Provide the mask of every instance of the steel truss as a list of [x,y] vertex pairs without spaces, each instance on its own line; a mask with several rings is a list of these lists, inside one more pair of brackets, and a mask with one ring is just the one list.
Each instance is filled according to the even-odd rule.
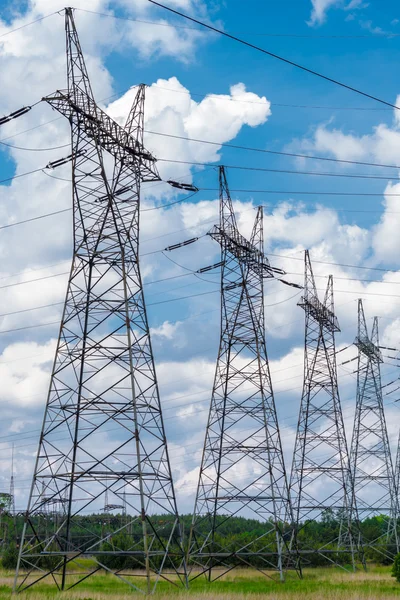
[[[362,301],[358,300],[358,333],[354,343],[358,349],[357,392],[355,417],[350,457],[350,461],[354,486],[354,502],[356,503],[361,524],[363,546],[374,550],[390,559],[400,550],[396,522],[396,516],[398,512],[398,500],[384,410],[381,383],[380,365],[383,361],[379,345],[378,318],[374,318],[371,336],[369,336]],[[367,521],[375,517],[381,517],[375,526],[368,526]]]
[[[224,166],[219,169],[220,198],[220,223],[209,234],[221,245],[221,338],[204,446],[189,542],[189,558],[192,578],[205,573],[212,582],[236,566],[253,566],[268,576],[278,575],[282,580],[287,567],[298,567],[295,553],[290,555],[289,548],[292,531],[292,513],[266,348],[263,298],[264,278],[273,278],[274,272],[263,252],[263,211],[259,207],[250,242],[238,232]],[[224,535],[230,533],[230,518],[239,516],[256,520],[262,523],[253,537],[250,532],[245,541],[226,542]]]
[[[333,279],[330,275],[323,304],[318,298],[309,252],[305,251],[305,274],[304,295],[299,303],[305,312],[305,344],[304,379],[293,459],[290,487],[297,533],[298,550],[304,566],[311,558],[314,562],[331,563],[341,566],[351,563],[355,567],[359,550],[357,537],[354,532],[358,525],[352,522],[351,506],[352,488],[348,457],[348,451],[338,386],[335,346],[335,333],[341,330],[334,312]],[[313,530],[313,524],[316,520],[324,524],[322,538],[318,538]]]
[[[74,253],[33,480],[21,543],[14,590],[21,591],[44,579],[53,581],[60,590],[71,588],[101,569],[111,572],[134,588],[150,594],[161,578],[186,585],[186,570],[178,515],[164,428],[139,266],[139,211],[141,182],[160,181],[154,158],[143,146],[144,86],[140,86],[125,126],[121,127],[95,104],[71,9],[65,10],[68,88],[43,99],[69,120],[71,127],[74,234]],[[105,504],[108,511],[123,506],[120,522],[113,530],[104,532],[97,516]],[[90,556],[90,561],[79,561]]]

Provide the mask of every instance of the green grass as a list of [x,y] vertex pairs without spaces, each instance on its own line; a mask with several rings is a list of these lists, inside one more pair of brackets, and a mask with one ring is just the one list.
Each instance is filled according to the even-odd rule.
[[[161,580],[154,598],[158,600],[225,600],[259,600],[264,597],[273,600],[374,600],[382,598],[393,600],[400,600],[400,586],[390,575],[390,567],[373,567],[367,572],[347,573],[337,569],[309,569],[305,571],[303,580],[299,580],[291,573],[284,584],[267,578],[253,569],[239,569],[232,571],[217,581],[210,584],[203,577],[193,581],[189,591],[179,589]],[[128,586],[111,574],[98,573],[71,590],[59,594],[50,580],[39,583],[17,597],[23,600],[123,600],[142,595],[133,593]],[[2,571],[0,575],[0,600],[10,599],[13,573]],[[143,580],[133,577],[134,581],[139,581],[143,586]]]

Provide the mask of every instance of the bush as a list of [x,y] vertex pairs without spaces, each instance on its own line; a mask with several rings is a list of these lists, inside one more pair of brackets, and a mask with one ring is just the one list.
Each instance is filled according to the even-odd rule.
[[1,562],[4,569],[9,570],[15,570],[17,565],[19,549],[15,544],[9,544],[5,549],[2,556]]
[[396,578],[396,579],[400,584],[400,553],[398,553],[395,558],[393,563],[391,575]]

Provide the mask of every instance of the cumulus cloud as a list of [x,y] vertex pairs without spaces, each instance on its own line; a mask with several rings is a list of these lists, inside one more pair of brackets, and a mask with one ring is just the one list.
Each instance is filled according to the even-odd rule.
[[310,20],[308,21],[308,25],[313,26],[322,24],[326,19],[326,14],[329,8],[336,6],[342,3],[341,0],[311,0],[312,6],[312,11],[310,16]]
[[[230,86],[230,94],[209,94],[201,102],[196,102],[191,96],[190,91],[181,84],[176,77],[171,77],[167,80],[159,79],[146,89],[145,146],[161,159],[171,159],[198,163],[219,161],[220,145],[236,137],[243,126],[255,127],[264,124],[271,114],[271,105],[265,96],[261,97],[247,90],[243,82]],[[109,114],[120,123],[124,122],[132,104],[137,89],[133,88],[106,108]],[[160,161],[158,165],[162,179],[183,179],[191,181],[192,176],[188,165]],[[189,138],[209,140],[217,144],[213,145],[189,142]],[[157,193],[162,194],[169,193],[162,185]],[[168,137],[169,133],[176,137]]]
[[[372,132],[361,135],[332,127],[330,123],[324,123],[317,125],[311,134],[302,139],[296,139],[290,145],[291,150],[299,150],[303,153],[322,155],[342,160],[369,162],[388,165],[399,165],[398,157],[400,150],[400,110],[394,109],[391,125],[381,123],[372,128]],[[400,248],[397,233],[399,223],[398,198],[395,194],[400,194],[400,185],[390,181],[382,192],[382,203],[383,213],[378,222],[372,229],[369,235],[374,253],[375,262],[386,261],[397,263]],[[400,106],[400,96],[397,96],[395,103]],[[348,170],[355,169],[351,165],[347,165]],[[340,166],[346,169],[346,164]],[[384,177],[384,172],[379,174]]]
[[345,0],[311,0],[312,9],[309,21],[306,23],[310,26],[317,26],[322,24],[326,21],[328,9],[335,8],[339,8],[346,11],[357,10],[357,9],[366,8],[369,4],[361,0],[352,0],[349,2],[345,2]]

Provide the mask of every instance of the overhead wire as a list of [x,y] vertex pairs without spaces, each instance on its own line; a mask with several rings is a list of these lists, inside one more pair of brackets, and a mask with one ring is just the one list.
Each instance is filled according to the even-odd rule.
[[70,146],[70,143],[52,147],[44,148],[34,148],[20,147],[12,144],[8,144],[0,140],[0,144],[8,147],[12,149],[15,149],[29,151],[37,152],[46,151],[51,151],[65,148]]
[[333,110],[366,111],[385,112],[392,111],[392,108],[376,107],[342,106],[320,105],[295,104],[281,103],[267,100],[265,101],[255,101],[235,98],[230,95],[205,92],[195,92],[183,89],[178,90],[170,87],[166,87],[162,86],[157,83],[150,83],[149,87],[159,89],[173,93],[180,93],[195,97],[200,97],[204,99],[211,99],[225,102],[230,101],[228,102],[251,104],[266,106],[266,102],[269,102],[273,110],[277,107],[282,108],[314,109]]
[[[182,398],[193,397],[194,395],[207,394],[207,398],[197,401],[191,402],[190,406],[199,404],[203,404],[209,400],[209,392],[205,390],[172,397],[168,400],[163,402],[163,405],[168,404]],[[285,423],[281,428],[283,430],[289,430],[297,426],[297,415],[293,414],[291,415],[287,415],[282,419],[280,419],[280,424]],[[32,431],[21,433],[26,437],[22,437],[22,441],[35,438],[39,430],[30,430]],[[187,402],[180,404],[174,404],[174,406],[164,408],[163,412],[167,412],[171,410],[175,410],[181,408],[187,408],[188,406]],[[181,447],[184,448],[195,445],[198,445],[198,451],[201,451],[202,447],[201,441],[188,444],[182,444]],[[298,386],[278,391],[274,394],[276,395],[293,391],[298,390]],[[347,406],[343,411],[344,415],[347,414],[354,413],[353,407]],[[208,412],[208,406],[204,409],[196,409],[196,414],[202,412]],[[176,415],[172,417],[167,417],[163,420],[171,420],[176,419]],[[104,431],[116,431],[120,428],[114,428],[114,427]],[[7,444],[13,440],[6,439],[8,440],[0,442],[0,443]],[[385,404],[395,405],[397,401],[392,401]],[[353,373],[346,371],[346,376],[353,376]],[[287,381],[288,377],[286,379],[275,381],[277,383]],[[53,441],[61,441],[61,439],[69,439],[67,436]],[[24,444],[16,447],[27,447],[28,445]],[[185,453],[185,456],[198,453]],[[289,379],[300,377],[296,375]],[[251,431],[251,429],[245,430],[241,432]],[[32,433],[35,433],[36,435],[27,436]],[[15,436],[20,434],[12,434],[11,435]],[[29,446],[36,445],[34,444],[29,444]],[[342,403],[345,403],[349,400],[346,400]],[[289,422],[294,418],[296,420]]]
[[[252,189],[230,188],[230,192],[253,194],[253,193],[272,194],[298,195],[309,196],[338,196],[377,197],[381,197],[385,194],[385,197],[400,197],[400,193],[387,193],[379,192],[381,193],[369,192],[350,192],[340,191],[336,192],[324,190],[319,191],[307,190],[302,191],[296,190],[286,190]],[[199,191],[219,191],[219,188],[199,188]]]
[[28,223],[52,216],[61,214],[66,212],[70,212],[73,210],[69,208],[70,209],[63,209],[40,215],[27,219],[20,221],[13,222],[5,225],[0,225],[0,230],[1,230]]
[[[379,32],[372,31],[367,34],[336,34],[332,35],[320,34],[306,34],[290,33],[254,32],[232,31],[229,33],[240,35],[247,35],[271,37],[321,39],[358,39],[378,37],[396,38],[400,35],[399,33],[391,32]],[[202,29],[169,23],[145,20],[127,16],[117,15],[110,13],[105,13],[97,11],[75,7],[74,10],[111,18],[131,22],[137,22],[142,24],[146,24],[177,29],[196,31],[202,31]]]
[[177,139],[180,139],[196,143],[200,143],[235,149],[273,155],[324,161],[328,162],[364,166],[368,166],[395,169],[400,169],[399,165],[361,161],[351,160],[297,153],[293,152],[279,151],[262,148],[253,147],[221,142],[181,136],[170,133],[158,132],[144,129],[145,133]]
[[[307,171],[288,169],[269,168],[238,165],[223,164],[226,169],[241,170],[253,172],[262,172],[288,174],[331,177],[345,178],[362,179],[391,180],[400,180],[400,177],[396,175],[372,175],[363,173],[361,174],[341,173],[314,171]],[[163,162],[177,164],[183,164],[195,166],[210,166],[210,162],[206,163],[202,162],[176,160],[157,157],[157,162]]]
[[211,25],[199,20],[173,8],[160,3],[155,0],[146,0],[151,4],[194,23],[200,26],[232,40],[252,49],[269,56],[305,72],[362,96],[382,104],[398,110],[400,109],[398,106],[378,97],[363,91],[355,87],[323,74],[313,69],[311,69],[284,57],[260,47]]
[[55,12],[39,17],[36,19],[25,24],[8,31],[2,34],[0,34],[0,38],[4,37],[11,34],[23,29],[33,24],[35,24],[44,20],[56,14],[59,14],[59,11],[55,11]]
[[[390,273],[397,272],[392,269],[387,269],[379,267],[365,266],[329,261],[324,261],[316,259],[313,259],[313,263],[330,265],[333,266],[339,266],[349,268],[353,268],[357,269],[378,271],[386,273]],[[291,256],[287,256],[280,254],[268,252],[268,256],[271,256],[281,258],[288,260],[295,260],[300,261],[304,263],[304,258],[297,257]]]
[[[361,166],[368,166],[381,168],[400,169],[399,165],[362,161],[350,160],[291,152],[273,150],[269,149],[246,146],[216,141],[200,139],[176,135],[171,133],[167,133],[147,130],[143,130],[148,134],[184,140],[191,142],[218,146],[241,150],[289,157],[323,161],[342,164],[347,164]],[[9,139],[28,132],[56,121],[63,117],[58,117],[29,129],[23,131],[1,139],[0,142],[4,140]],[[209,163],[204,163],[208,166],[215,166]],[[19,147],[21,150],[26,148]],[[65,147],[69,145],[65,143]]]

